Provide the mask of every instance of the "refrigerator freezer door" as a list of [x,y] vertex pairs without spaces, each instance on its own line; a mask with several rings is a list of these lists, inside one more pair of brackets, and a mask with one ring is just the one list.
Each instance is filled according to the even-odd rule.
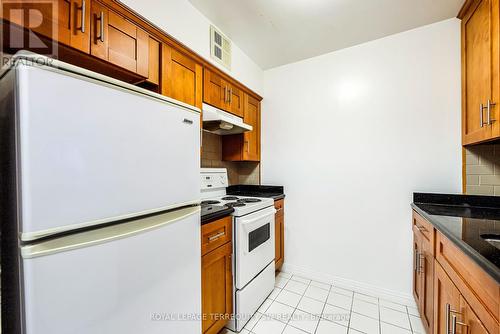
[[197,317],[201,312],[200,212],[198,207],[191,207],[165,214],[60,238],[59,240],[42,242],[28,250],[23,249],[25,327],[27,334],[80,334],[107,334],[112,333],[129,334],[146,333],[153,334],[176,333],[201,334],[201,321]]
[[19,143],[18,148],[20,160],[19,164],[21,208],[21,240],[32,240],[51,234],[173,208],[199,202],[200,129],[199,114],[190,109],[116,86],[63,71],[49,70],[28,66],[19,66],[17,86]]

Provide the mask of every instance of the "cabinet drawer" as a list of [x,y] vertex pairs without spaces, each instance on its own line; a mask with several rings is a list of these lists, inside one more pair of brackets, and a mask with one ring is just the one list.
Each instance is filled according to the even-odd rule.
[[276,215],[283,215],[284,211],[284,200],[282,199],[280,200],[275,201],[274,205],[277,212],[276,211]]
[[474,262],[441,233],[436,232],[436,259],[444,269],[465,299],[478,316],[481,321],[490,333],[498,333],[499,325],[498,326],[500,292],[499,285]]
[[211,251],[228,242],[232,240],[232,217],[226,217],[216,221],[203,225],[201,229],[201,247],[202,255],[204,255]]
[[434,229],[432,225],[417,213],[413,210],[412,229],[416,232],[414,233],[419,233],[422,237],[424,239],[433,244],[434,234]]

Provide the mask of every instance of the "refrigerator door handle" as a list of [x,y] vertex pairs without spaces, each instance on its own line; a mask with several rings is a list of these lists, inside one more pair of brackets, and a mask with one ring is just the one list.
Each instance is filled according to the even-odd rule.
[[201,212],[200,206],[191,206],[144,218],[140,218],[129,222],[121,223],[97,229],[73,234],[21,247],[21,254],[24,259],[28,259],[38,257],[45,256],[57,253],[91,246],[108,242],[118,239],[124,238],[164,226]]

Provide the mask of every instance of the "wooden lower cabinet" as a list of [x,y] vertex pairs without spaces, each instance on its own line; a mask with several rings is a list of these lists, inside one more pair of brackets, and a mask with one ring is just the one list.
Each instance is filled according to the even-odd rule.
[[205,334],[216,334],[226,325],[233,310],[232,254],[231,225],[227,223],[232,219],[227,217],[202,226],[201,238],[202,246],[202,258],[201,262],[202,268],[201,288],[202,296],[202,332]]
[[465,297],[461,296],[460,301],[460,312],[459,316],[457,320],[458,321],[457,328],[458,328],[457,333],[472,334],[487,334],[488,332],[475,313],[471,307],[464,298]]
[[283,199],[275,201],[275,207],[276,211],[275,218],[275,270],[280,270],[283,264],[284,260],[284,200]]
[[414,239],[413,244],[414,265],[413,276],[413,292],[421,317],[424,327],[429,334],[432,330],[433,322],[433,314],[434,292],[433,288],[434,284],[434,252],[433,248],[434,242],[434,232],[432,228],[416,214],[414,214],[412,227]]
[[425,330],[429,334],[494,334],[499,333],[500,301],[500,286],[448,239],[417,213],[413,211],[413,229],[414,239],[413,243],[414,255],[413,292]]
[[[450,321],[451,311],[456,311],[459,310],[460,304],[460,295],[459,291],[437,261],[435,261],[434,293],[434,334],[451,334]],[[449,307],[450,312],[447,311]]]

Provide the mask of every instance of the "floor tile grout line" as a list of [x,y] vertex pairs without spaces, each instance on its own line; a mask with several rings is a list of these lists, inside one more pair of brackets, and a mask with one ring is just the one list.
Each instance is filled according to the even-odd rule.
[[408,319],[410,327],[411,334],[412,333],[414,333],[413,326],[411,322],[411,317],[410,319],[409,311],[407,306],[405,306]]
[[[312,280],[309,280],[309,283],[304,291],[304,292],[301,296],[301,297],[298,302],[292,313],[292,318],[293,316],[293,315],[297,309],[297,308],[305,294],[308,288],[309,287]],[[282,332],[283,334],[283,332],[289,324],[291,320],[291,318],[289,318],[287,323],[285,327]],[[295,326],[290,325],[290,326],[295,327]],[[293,274],[292,277],[293,279]]]
[[323,302],[323,307],[321,313],[319,317],[320,318],[318,322],[314,331],[314,334],[316,334],[317,330],[319,326],[320,321],[321,323],[322,316],[326,307],[327,301],[330,294],[331,293],[332,285],[330,285],[328,292],[327,298],[326,299],[324,303]]

